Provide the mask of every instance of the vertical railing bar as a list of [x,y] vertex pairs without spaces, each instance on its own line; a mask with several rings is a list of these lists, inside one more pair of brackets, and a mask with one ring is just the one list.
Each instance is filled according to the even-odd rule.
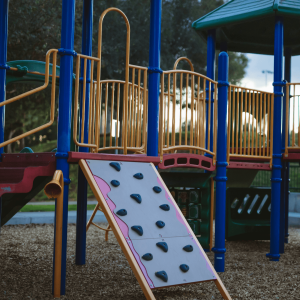
[[258,104],[259,99],[258,101],[259,95],[257,91],[256,96],[256,144],[255,142],[256,147],[255,151],[255,155],[258,155],[258,106],[259,102]]
[[118,141],[119,136],[119,117],[120,101],[120,82],[118,83],[117,98],[117,113],[116,120],[117,120],[116,124],[115,141],[116,147],[120,146],[119,145],[119,139]]
[[111,103],[111,113],[110,128],[110,147],[112,147],[112,132],[113,128],[112,126],[113,122],[113,118],[114,104],[114,98],[115,86],[115,82],[113,82],[112,85]]
[[196,121],[197,119],[195,126],[196,130],[197,144],[198,148],[200,145],[200,129],[199,125],[201,121],[200,118],[201,118],[200,115],[200,76],[198,76],[198,81],[197,79],[198,84],[197,89],[197,94],[196,111]]
[[133,142],[132,146],[134,147],[135,146],[137,129],[136,127],[137,125],[137,89],[138,91],[137,87],[134,87],[135,92],[133,102],[134,106],[133,113],[133,138],[132,142]]
[[240,124],[239,128],[240,138],[239,148],[240,148],[239,154],[243,155],[241,154],[243,153],[242,151],[242,141],[243,125],[243,120],[242,116],[243,112],[243,104],[244,96],[243,91],[245,91],[241,88],[239,93],[241,93],[240,98]]
[[131,110],[132,100],[131,102],[132,96],[132,92],[133,94],[132,87],[132,83],[129,83],[128,88],[129,86],[129,91],[128,104],[128,108],[127,125],[128,130],[127,128],[128,135],[127,133],[128,139],[127,137],[126,145],[130,147],[131,135],[131,120],[132,116],[131,112],[132,108]]
[[160,155],[162,159],[163,151],[163,142],[164,136],[163,125],[164,117],[163,119],[164,113],[164,75],[162,72],[161,77],[161,89],[160,100],[160,104],[159,125],[160,129],[159,131],[160,137],[159,141]]
[[212,82],[208,81],[209,90],[209,94],[208,111],[208,136],[207,134],[208,138],[207,145],[207,150],[211,150],[210,147],[210,139],[211,123],[211,96]]
[[247,149],[247,154],[250,155],[250,134],[251,136],[250,129],[250,121],[251,117],[250,119],[251,113],[251,90],[249,90],[248,105],[248,134]]
[[86,75],[87,63],[87,59],[84,59],[84,68],[83,81],[83,85],[82,102],[82,110],[81,115],[82,113],[81,120],[81,143],[85,142],[84,141],[84,133],[85,115],[85,110],[86,90]]
[[230,124],[232,123],[231,116],[231,105],[232,107],[231,100],[231,87],[229,84],[228,93],[228,121],[227,143],[227,162],[229,166],[230,156],[230,144],[231,132],[231,128]]
[[207,130],[206,125],[206,99],[205,95],[206,91],[206,81],[207,81],[204,77],[203,79],[203,99],[202,103],[203,111],[203,124],[202,129],[203,127],[202,139],[202,143],[204,149],[205,147],[206,131]]
[[172,122],[172,146],[175,146],[176,135],[175,128],[176,110],[176,73],[173,73],[173,105]]
[[245,123],[244,124],[244,138],[243,151],[244,155],[249,153],[246,153],[246,142],[247,138],[246,136],[247,124],[246,119],[247,121],[247,102],[248,98],[247,100],[248,93],[246,89],[244,90],[245,96],[244,95],[245,99],[245,107],[244,118],[243,118]]
[[295,91],[296,87],[294,83],[293,87],[294,91],[293,96],[293,128],[292,143],[292,147],[296,146],[295,145],[295,116],[296,112],[295,107]]
[[265,156],[265,132],[266,130],[265,125],[266,127],[265,123],[266,109],[266,103],[267,99],[266,97],[266,93],[264,93],[264,106],[263,113],[264,111],[263,117],[264,115],[263,120],[263,156]]
[[274,94],[272,94],[271,103],[271,122],[270,133],[271,137],[270,146],[270,167],[272,167],[273,155],[273,141],[274,135],[273,130],[274,114]]
[[[289,130],[288,130],[290,111],[289,107],[290,101],[290,84],[287,84],[286,87],[286,116],[285,133],[285,154],[286,158],[288,155],[288,144]],[[299,139],[299,131],[298,133],[298,141]]]
[[134,114],[135,110],[135,86],[134,88],[135,82],[135,68],[132,68],[132,90],[131,111],[131,129],[130,142],[130,146],[133,147],[133,140],[135,120]]
[[188,123],[187,125],[188,121],[188,87],[189,75],[187,72],[186,77],[186,108],[185,125],[185,145],[189,144],[187,143],[188,139]]
[[259,145],[259,156],[261,156],[262,140],[262,135],[261,137],[262,129],[262,123],[261,125],[262,121],[262,102],[263,100],[262,93],[260,93],[260,125],[259,132],[260,130]]
[[[256,109],[255,106],[255,93],[256,92],[252,91],[252,126],[251,143],[251,155],[254,155],[254,144],[255,140],[254,135],[254,124],[255,116],[254,118]],[[256,124],[255,125],[256,127]]]
[[239,154],[239,145],[238,141],[239,125],[239,111],[240,107],[239,94],[238,88],[234,88],[234,94],[236,89],[236,124],[235,128],[236,132],[236,146],[235,153],[238,154]]
[[168,74],[168,101],[167,116],[167,148],[169,148],[169,127],[170,111],[170,75],[172,74]]
[[140,96],[141,90],[141,69],[138,69],[138,84],[137,99],[138,97],[137,104],[137,125],[136,142],[136,147],[140,147],[140,143],[141,125],[140,116],[141,98],[141,94]]
[[[232,94],[232,133],[231,140],[232,138],[231,145],[232,145],[231,148],[232,148],[230,153],[233,154],[237,153],[236,152],[234,148],[235,134],[236,129],[236,125],[235,114],[236,116],[235,105],[236,100],[235,97],[235,88],[230,86],[229,88],[230,96],[231,98],[231,92]],[[228,145],[229,151],[230,149],[230,145]],[[232,88],[232,92],[231,90]],[[230,124],[229,125],[230,127]]]
[[267,120],[267,148],[266,153],[267,151],[266,156],[269,157],[270,155],[269,150],[270,144],[269,146],[270,142],[269,140],[270,136],[269,134],[270,130],[270,99],[271,95],[269,93],[267,96],[268,101],[267,104],[268,102],[267,111],[267,117],[268,115]]
[[[146,132],[147,118],[147,84],[147,72],[148,71],[144,70],[144,87],[143,104],[143,143],[146,150],[147,136]],[[163,76],[163,75],[164,74],[160,75]]]
[[[213,162],[214,166],[216,163],[216,153],[217,135],[217,113],[218,107],[217,90],[217,86],[218,85],[214,84],[214,104],[215,102],[214,109],[214,120],[213,125],[214,123],[213,134],[213,151],[214,153]],[[228,144],[227,142],[227,146],[228,148]]]
[[[190,133],[190,145],[194,145],[194,75],[191,75],[191,116]],[[195,151],[190,151],[191,153]]]
[[90,82],[90,102],[91,102],[89,106],[89,130],[88,139],[88,143],[91,144],[92,138],[92,126],[91,122],[92,116],[92,112],[93,110],[92,105],[93,99],[92,101],[93,93],[93,74],[94,64],[94,60],[91,60],[91,65]]
[[107,108],[108,104],[108,83],[106,83],[105,101],[105,112],[104,123],[104,127],[103,144],[104,149],[106,146],[106,138],[107,122],[107,112],[108,106]]
[[182,85],[183,77],[183,73],[180,73],[180,109],[179,126],[179,145],[181,145],[182,133]]

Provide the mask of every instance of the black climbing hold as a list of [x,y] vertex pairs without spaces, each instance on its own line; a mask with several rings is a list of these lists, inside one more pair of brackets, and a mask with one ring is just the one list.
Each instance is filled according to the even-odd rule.
[[156,224],[159,228],[163,228],[165,225],[166,224],[162,221],[157,221]]
[[116,212],[116,213],[121,216],[126,216],[127,215],[127,211],[125,209],[121,209]]
[[147,261],[151,261],[153,259],[153,255],[151,253],[147,253],[143,255],[142,258]]
[[189,270],[189,266],[185,264],[181,264],[183,265],[180,265],[180,269],[184,272],[187,272]]
[[141,236],[143,235],[143,230],[141,226],[132,226],[131,229]]
[[112,180],[111,183],[114,187],[118,187],[120,184],[120,182],[116,180]]
[[159,206],[162,210],[166,211],[169,211],[170,210],[170,206],[168,204],[164,204]]
[[168,280],[168,277],[166,272],[165,271],[161,271],[159,272],[155,272],[155,275],[159,278],[163,280],[165,282],[169,281]]
[[119,172],[121,169],[121,167],[119,163],[115,162],[111,162],[109,165],[113,167],[115,170]]
[[183,250],[187,252],[192,252],[193,250],[193,246],[191,245],[185,245],[187,246],[183,247]]
[[139,203],[143,202],[142,201],[142,199],[140,195],[138,194],[131,194],[130,197],[137,201]]
[[153,188],[154,192],[159,193],[163,190],[158,186],[154,186]]
[[143,174],[141,173],[137,173],[132,177],[135,177],[137,179],[143,179]]
[[168,246],[166,242],[159,242],[155,244],[165,252],[168,252]]

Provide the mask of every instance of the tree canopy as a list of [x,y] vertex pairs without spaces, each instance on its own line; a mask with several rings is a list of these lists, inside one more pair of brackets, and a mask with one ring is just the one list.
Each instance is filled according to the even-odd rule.
[[[10,0],[9,8],[8,45],[8,61],[19,60],[39,60],[44,61],[46,52],[52,48],[60,48],[61,30],[61,0]],[[162,9],[161,52],[161,68],[165,70],[172,69],[177,58],[185,56],[192,60],[196,72],[206,75],[206,44],[191,27],[193,21],[223,4],[223,0],[162,0]],[[94,0],[93,55],[97,56],[98,44],[98,24],[100,15],[106,8],[113,7],[120,8],[128,17],[131,28],[130,55],[130,63],[148,67],[150,21],[150,0]],[[102,78],[124,79],[126,26],[121,16],[113,12],[104,17],[103,32],[102,63]],[[40,92],[25,100],[18,101],[6,107],[6,138],[20,132],[34,128],[48,120],[49,112],[49,92]],[[230,59],[230,81],[234,84],[239,83],[244,76],[248,60],[244,54],[236,53],[229,53]],[[75,51],[81,53],[81,45],[83,0],[76,0],[75,32]],[[50,140],[56,138],[56,123],[53,128],[28,139],[25,144],[30,146],[38,143],[42,139]],[[7,88],[7,99],[24,91],[32,89],[33,85],[21,84],[13,84]],[[181,61],[179,67],[184,69],[190,67]]]

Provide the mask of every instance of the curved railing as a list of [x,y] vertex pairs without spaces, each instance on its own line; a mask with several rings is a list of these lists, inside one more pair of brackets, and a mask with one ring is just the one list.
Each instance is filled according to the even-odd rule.
[[[300,83],[286,83],[286,113],[285,136],[285,157],[288,157],[288,152],[293,150],[300,151],[300,141],[299,137],[300,129]],[[290,144],[289,142],[290,139]]]
[[[161,84],[162,90],[160,98],[160,116],[159,139],[159,151],[162,156],[165,153],[185,152],[202,154],[206,153],[211,155],[215,164],[216,155],[217,119],[217,82],[207,77],[193,71],[177,70],[172,70],[168,71],[164,71],[161,77]],[[211,122],[211,106],[213,100],[215,104],[213,122]],[[213,146],[211,150],[210,146],[211,131],[213,131]],[[179,78],[179,86],[176,84]],[[207,97],[204,96],[206,92]],[[206,136],[208,137],[206,142]]]
[[[0,107],[4,106],[24,98],[33,94],[41,91],[47,88],[49,84],[49,77],[56,77],[56,66],[58,49],[52,49],[47,52],[46,57],[45,74],[37,72],[28,71],[28,73],[39,75],[45,75],[45,83],[41,86],[32,90],[19,95],[0,103]],[[50,119],[47,123],[36,128],[28,131],[24,133],[5,141],[2,143],[0,143],[0,148],[17,141],[44,129],[52,125],[54,121],[55,107],[55,96],[56,80],[52,80],[51,91],[50,115]],[[52,73],[51,75],[49,71],[50,61],[50,56],[53,55],[53,60]],[[9,68],[13,71],[18,71],[18,68]]]
[[230,161],[230,158],[254,158],[258,160],[268,160],[272,165],[273,141],[273,129],[274,97],[273,93],[231,85],[230,84],[228,92],[228,124],[227,147],[227,160]]

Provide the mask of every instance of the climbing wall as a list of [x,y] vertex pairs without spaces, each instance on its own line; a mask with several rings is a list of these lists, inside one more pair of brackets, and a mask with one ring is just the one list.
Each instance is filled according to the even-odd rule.
[[191,230],[170,194],[164,186],[162,180],[151,163],[119,162],[87,160],[87,164],[93,177],[122,233],[150,288],[156,288],[210,280],[216,280],[216,274]]

